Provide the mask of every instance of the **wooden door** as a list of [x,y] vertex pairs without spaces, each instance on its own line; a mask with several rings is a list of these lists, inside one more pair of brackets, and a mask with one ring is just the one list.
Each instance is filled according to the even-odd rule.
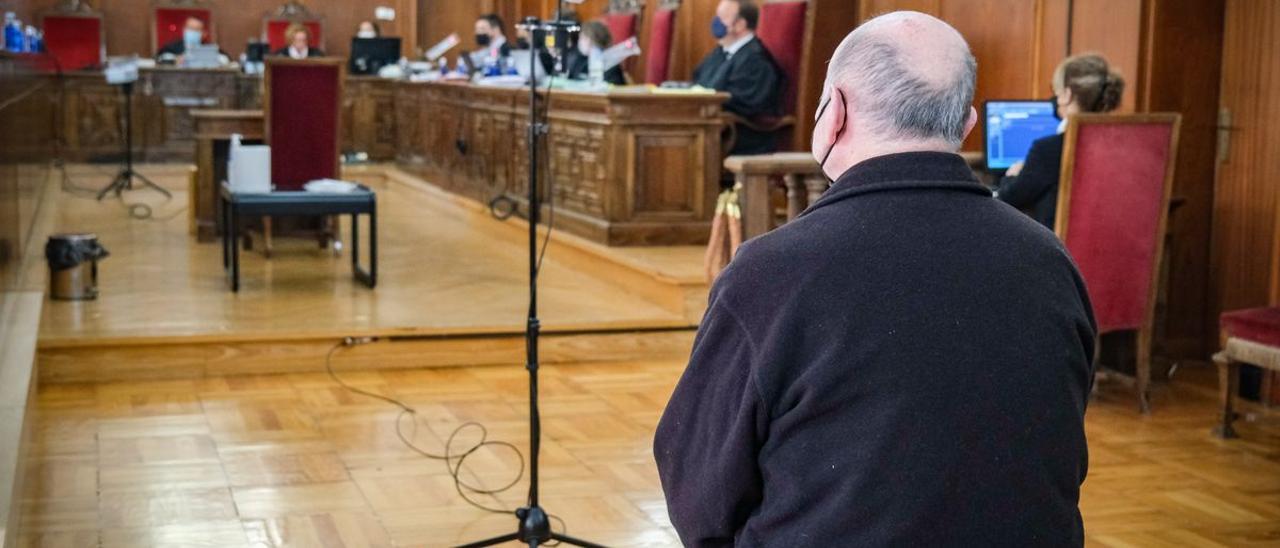
[[1228,0],[1225,21],[1220,103],[1217,176],[1213,220],[1212,272],[1215,312],[1280,303],[1280,290],[1277,286],[1279,253],[1276,220],[1280,195],[1280,2],[1253,0]]
[[[1222,311],[1268,305],[1280,305],[1280,136],[1280,3],[1267,0],[1228,0],[1225,19],[1218,131],[1217,174],[1213,220],[1211,275],[1214,290],[1211,309],[1216,314]],[[1273,372],[1261,380],[1260,397],[1280,404],[1280,390],[1274,389],[1280,381]],[[1206,322],[1215,328],[1217,322]]]

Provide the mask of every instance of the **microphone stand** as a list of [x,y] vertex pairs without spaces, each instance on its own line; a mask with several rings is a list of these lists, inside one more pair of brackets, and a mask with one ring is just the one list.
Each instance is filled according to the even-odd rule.
[[[529,373],[530,447],[530,483],[527,505],[514,511],[519,523],[516,532],[463,545],[458,548],[479,548],[514,541],[526,544],[531,548],[545,545],[551,541],[586,548],[605,548],[601,545],[552,531],[549,516],[539,503],[539,459],[541,427],[538,403],[538,352],[540,323],[537,312],[537,279],[539,274],[537,235],[541,204],[538,183],[538,155],[539,145],[548,133],[548,125],[537,120],[537,66],[539,62],[536,45],[531,44],[530,51],[529,122],[527,132],[529,162],[528,183],[528,212],[529,307],[526,328],[526,368]],[[548,27],[551,33],[561,26],[558,21]]]
[[132,111],[134,82],[126,82],[121,85],[124,102],[125,164],[109,185],[100,190],[97,196],[99,202],[110,193],[120,196],[124,191],[133,189],[133,180],[136,179],[146,186],[159,192],[168,198],[172,197],[170,192],[133,169],[132,125]]

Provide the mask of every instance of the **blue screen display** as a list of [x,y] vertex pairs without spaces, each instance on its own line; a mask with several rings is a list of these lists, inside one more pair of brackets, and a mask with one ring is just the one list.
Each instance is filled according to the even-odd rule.
[[985,104],[986,136],[986,156],[988,169],[1007,169],[1015,163],[1024,160],[1033,141],[1056,133],[1060,122],[1054,115],[1054,104],[1048,101],[990,101]]

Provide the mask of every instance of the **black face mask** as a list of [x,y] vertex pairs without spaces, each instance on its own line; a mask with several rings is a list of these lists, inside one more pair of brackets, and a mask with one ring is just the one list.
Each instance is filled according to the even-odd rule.
[[530,42],[526,38],[520,37],[515,41],[516,49],[522,50],[526,50],[530,49]]
[[487,47],[491,42],[491,37],[487,34],[482,34],[478,33],[475,37],[476,44],[482,47]]
[[[823,158],[820,162],[820,169],[823,175],[827,180],[829,185],[834,184],[834,180],[826,173],[825,166],[835,147],[846,128],[842,127],[830,145],[828,151],[824,154]],[[820,109],[815,121],[815,125],[821,120],[827,109],[830,105],[833,98],[830,96]],[[836,89],[835,93],[839,93],[842,104],[847,107],[843,94],[840,90]]]

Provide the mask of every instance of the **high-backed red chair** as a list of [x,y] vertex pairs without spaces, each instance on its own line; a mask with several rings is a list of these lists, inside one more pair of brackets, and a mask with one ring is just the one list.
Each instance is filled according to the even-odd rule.
[[305,6],[295,0],[290,0],[265,16],[263,22],[263,32],[264,38],[272,52],[288,46],[284,33],[292,23],[301,23],[309,30],[310,38],[309,46],[327,51],[324,45],[323,18],[314,14]]
[[[346,75],[346,60],[339,58],[322,58],[299,60],[281,57],[267,58],[265,67],[263,108],[265,121],[265,140],[271,148],[271,179],[275,191],[300,191],[306,183],[317,179],[340,178],[340,149],[343,88]],[[327,245],[333,234],[332,225],[326,220],[318,233],[322,245]],[[269,254],[272,226],[269,219],[265,226]]]
[[1087,286],[1100,334],[1123,331],[1137,331],[1136,366],[1135,374],[1141,412],[1148,413],[1154,311],[1165,238],[1171,184],[1174,175],[1180,120],[1179,114],[1161,113],[1126,115],[1077,115],[1069,119],[1065,140],[1055,230],[1075,260]]
[[62,71],[73,71],[101,65],[105,59],[104,25],[102,14],[93,11],[87,4],[74,0],[61,3],[52,10],[41,14],[39,18],[39,25],[44,31],[45,47]]
[[645,78],[645,83],[656,85],[668,80],[674,52],[674,44],[676,17],[680,4],[680,0],[661,0],[658,8],[653,14],[649,31],[646,57]]
[[793,131],[796,121],[800,76],[809,59],[812,48],[813,11],[808,0],[766,0],[760,7],[760,17],[756,35],[777,62],[785,77],[782,99],[783,111],[781,116],[746,120],[734,117],[733,121],[760,132],[780,133],[779,146],[781,150],[792,150],[795,146]]
[[[1220,321],[1223,349],[1212,357],[1218,368],[1221,406],[1220,421],[1213,432],[1221,438],[1238,437],[1232,425],[1235,419],[1234,400],[1239,384],[1239,364],[1250,364],[1270,372],[1280,372],[1280,307],[1266,307],[1233,311],[1222,314]],[[1264,405],[1271,406],[1274,383],[1264,383],[1261,400]]]
[[609,0],[607,10],[601,19],[608,28],[615,43],[637,36],[644,4],[643,0]]
[[202,21],[209,36],[214,36],[213,18],[211,9],[203,6],[201,0],[159,0],[152,6],[151,46],[153,56],[161,48],[170,43],[182,39],[185,22],[190,16]]

